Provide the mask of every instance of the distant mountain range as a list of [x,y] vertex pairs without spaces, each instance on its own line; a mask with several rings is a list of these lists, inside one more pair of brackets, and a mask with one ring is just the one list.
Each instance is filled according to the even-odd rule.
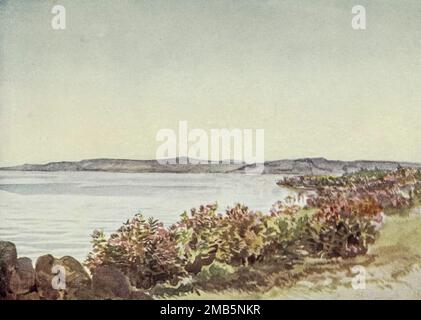
[[[50,172],[59,171],[100,171],[107,172],[170,173],[245,173],[253,170],[254,165],[249,165],[232,161],[228,164],[218,163],[201,164],[161,164],[154,160],[101,159],[91,159],[73,162],[66,161],[43,164],[26,164],[17,166],[0,168],[0,170],[19,171],[46,171]],[[279,174],[312,175],[337,174],[349,173],[365,169],[373,169],[392,170],[400,166],[421,168],[421,164],[417,163],[386,161],[368,161],[364,160],[352,161],[346,161],[328,160],[324,158],[305,158],[301,159],[268,161],[264,163],[263,174]],[[190,159],[182,158],[176,158],[177,163],[181,160],[188,161]]]

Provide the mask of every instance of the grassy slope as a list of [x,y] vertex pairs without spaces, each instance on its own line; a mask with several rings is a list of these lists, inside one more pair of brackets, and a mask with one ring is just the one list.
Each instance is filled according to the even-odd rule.
[[[180,299],[421,299],[421,208],[416,208],[409,217],[395,216],[388,217],[381,231],[380,237],[370,249],[368,254],[354,259],[330,261],[316,260],[308,261],[288,273],[295,280],[289,285],[276,286],[278,274],[274,273],[267,277],[273,277],[273,285],[250,291],[236,290],[205,292],[201,291],[200,295],[194,294],[182,295]],[[354,290],[351,283],[353,275],[350,269],[356,265],[361,265],[365,267],[367,272],[366,290]]]

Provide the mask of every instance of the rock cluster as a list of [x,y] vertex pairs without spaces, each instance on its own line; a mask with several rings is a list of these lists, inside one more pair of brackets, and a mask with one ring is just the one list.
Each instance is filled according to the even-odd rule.
[[82,264],[72,257],[66,256],[58,259],[49,254],[39,257],[36,262],[34,269],[31,259],[24,257],[18,257],[16,247],[12,242],[4,241],[0,241],[0,300],[75,300],[110,299],[151,299],[150,295],[142,291],[137,290],[131,286],[127,277],[116,268],[112,266],[105,266],[98,268],[92,276],[87,271]]

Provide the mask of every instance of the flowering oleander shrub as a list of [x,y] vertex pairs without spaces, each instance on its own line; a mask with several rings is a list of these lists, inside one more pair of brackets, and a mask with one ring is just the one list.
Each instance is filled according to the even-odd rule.
[[[104,265],[114,265],[127,275],[133,285],[139,288],[149,288],[160,282],[168,281],[174,285],[185,276],[203,274],[202,270],[210,270],[208,266],[226,266],[237,267],[272,261],[288,260],[292,263],[296,260],[302,258],[303,253],[328,257],[340,256],[345,258],[364,253],[375,237],[374,210],[369,203],[353,203],[353,206],[340,209],[339,205],[320,209],[313,214],[298,212],[294,209],[283,210],[269,215],[251,211],[246,207],[240,204],[228,209],[224,215],[217,213],[215,204],[204,206],[191,210],[191,215],[183,214],[180,221],[167,229],[154,219],[145,220],[142,215],[137,215],[131,220],[125,223],[118,231],[107,238],[102,231],[95,231],[93,235],[93,249],[85,263],[93,273],[97,267]],[[360,213],[367,209],[366,216]]]
[[198,208],[191,209],[190,217],[185,211],[181,216],[181,220],[170,227],[170,231],[174,236],[177,242],[177,246],[178,252],[185,266],[186,271],[190,273],[197,274],[204,265],[209,265],[215,260],[218,250],[221,246],[222,224],[223,217],[217,213],[217,204],[210,204],[205,206],[203,205]]
[[375,242],[378,232],[376,225],[370,218],[362,216],[352,216],[334,215],[327,219],[312,219],[307,225],[307,229],[302,240],[303,244],[307,251],[314,255],[326,258],[337,257],[347,258],[366,253],[369,245]]
[[317,190],[331,188],[338,190],[375,191],[393,189],[397,189],[401,190],[421,182],[421,169],[405,168],[399,168],[393,171],[375,170],[362,170],[359,172],[351,174],[346,174],[337,177],[315,176],[307,176],[285,177],[281,180],[277,182],[278,185],[296,188],[311,189]]
[[318,208],[317,212],[307,225],[307,231],[302,233],[304,245],[308,251],[314,254],[327,257],[342,257],[346,258],[365,253],[369,245],[375,241],[382,223],[384,212],[395,212],[410,207],[420,199],[421,169],[399,168],[393,171],[365,170],[355,174],[338,177],[297,177],[287,178],[277,183],[281,185],[298,188],[311,188],[317,190],[316,194],[310,195],[307,199],[307,208]]
[[385,210],[408,208],[421,199],[421,170],[399,168],[390,172],[377,171],[373,172],[366,171],[340,177],[296,177],[284,179],[280,184],[298,188],[308,188],[316,191],[308,193],[304,200],[301,191],[297,199],[290,197],[274,204],[269,214],[251,211],[246,206],[239,204],[227,209],[225,213],[218,213],[216,204],[203,205],[198,208],[182,214],[179,221],[167,228],[154,219],[145,219],[141,214],[136,216],[107,238],[102,231],[95,231],[93,235],[93,248],[87,259],[86,264],[93,273],[97,267],[104,265],[114,265],[127,275],[134,286],[141,288],[149,288],[160,282],[169,282],[173,285],[186,278],[209,279],[224,277],[235,279],[235,270],[243,270],[256,263],[265,264],[273,263],[284,266],[293,264],[307,256],[314,256],[327,258],[338,257],[347,258],[366,253],[369,245],[377,238],[383,219]]
[[263,219],[263,213],[250,211],[247,207],[240,204],[237,204],[236,206],[227,210],[223,221],[224,227],[224,231],[222,235],[222,239],[221,254],[218,260],[233,265],[247,265],[261,259],[265,244],[265,239]]
[[232,265],[245,265],[257,261],[262,254],[265,240],[263,231],[264,226],[262,222],[263,215],[260,213],[251,212],[247,207],[240,204],[228,209],[225,215],[215,213],[217,208],[215,204],[212,205],[202,206],[197,209],[192,209],[189,217],[186,212],[181,216],[181,221],[171,227],[176,236],[179,241],[180,251],[184,258],[187,270],[192,273],[198,273],[203,266],[209,265],[215,261]]
[[299,258],[302,253],[304,235],[307,231],[307,226],[312,216],[308,211],[301,214],[297,213],[292,216],[288,211],[287,215],[283,213],[273,214],[264,220],[265,230],[265,237],[266,241],[263,256],[265,260],[276,260],[295,259]]
[[140,214],[128,221],[115,233],[114,233],[107,239],[102,231],[95,231],[92,236],[93,249],[86,262],[87,267],[93,272],[98,267],[104,265],[114,265],[127,275],[134,286],[141,288],[148,288],[160,281],[170,281],[175,283],[186,274],[177,251],[177,243],[172,235],[161,223],[151,218],[147,220]]
[[419,194],[419,190],[421,182],[421,169],[403,168],[399,168],[393,171],[362,171],[358,173],[350,175],[344,175],[340,177],[330,177],[330,178],[314,176],[308,177],[299,177],[285,178],[277,183],[280,185],[298,188],[310,188],[317,190],[317,194],[308,198],[307,203],[309,207],[317,207],[319,208],[336,201],[340,197],[349,199],[368,198],[374,199],[385,212],[394,212],[401,209],[409,207],[420,200]]
[[321,207],[312,218],[307,225],[307,232],[303,233],[306,237],[302,240],[309,252],[325,257],[338,257],[347,258],[366,253],[369,244],[373,243],[378,235],[379,227],[383,221],[383,216],[382,209],[376,200],[370,197],[362,198],[348,198],[339,196],[333,201]]

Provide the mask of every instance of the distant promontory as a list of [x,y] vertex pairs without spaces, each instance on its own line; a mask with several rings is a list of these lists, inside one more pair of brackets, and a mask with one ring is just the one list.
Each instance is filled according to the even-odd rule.
[[[49,172],[64,171],[89,171],[112,172],[153,173],[243,173],[256,166],[232,161],[230,163],[214,162],[197,164],[197,161],[184,158],[183,162],[188,164],[180,164],[180,159],[163,165],[156,160],[102,159],[93,159],[78,161],[70,161],[52,162],[44,164],[27,164],[9,167],[0,168],[0,170],[17,171],[45,171]],[[341,174],[354,172],[363,169],[371,170],[375,169],[386,170],[392,170],[398,167],[421,167],[420,163],[399,162],[391,161],[372,161],[364,160],[350,161],[328,160],[324,158],[304,158],[292,160],[282,160],[268,161],[264,163],[263,174],[283,174],[306,175]]]

